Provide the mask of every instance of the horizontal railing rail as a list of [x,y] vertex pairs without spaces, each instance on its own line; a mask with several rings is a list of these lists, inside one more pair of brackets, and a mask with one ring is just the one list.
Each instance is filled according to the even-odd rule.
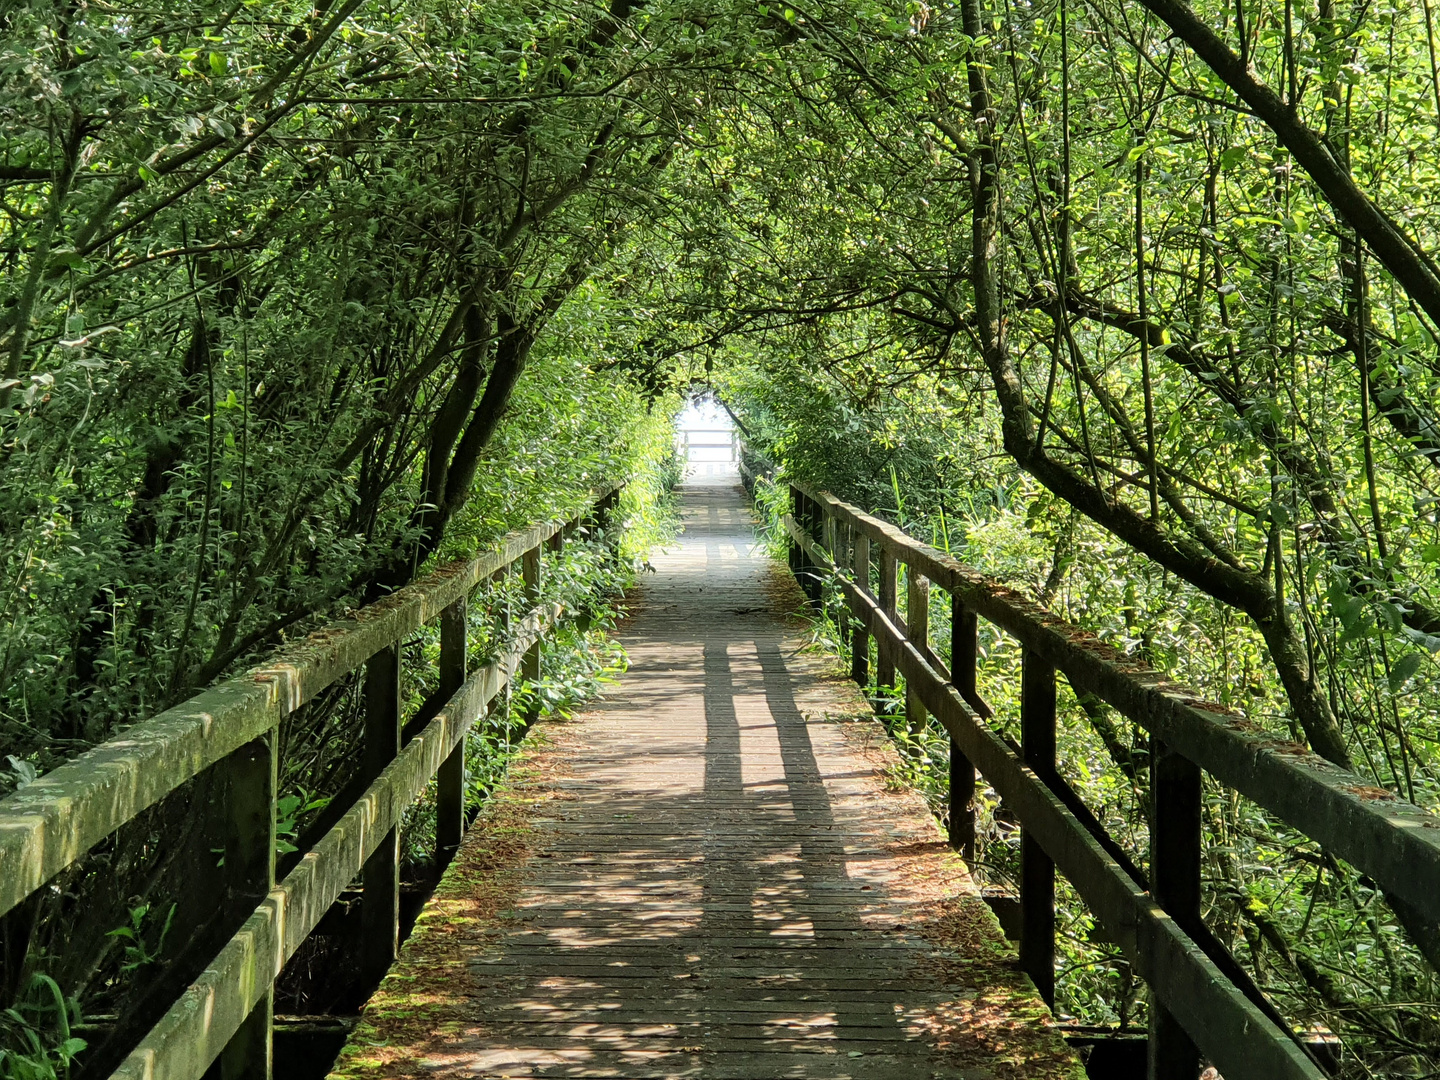
[[[541,551],[559,549],[565,536],[585,522],[609,528],[619,496],[617,485],[598,491],[578,515],[512,532],[486,553],[447,566],[282,651],[243,675],[214,686],[50,772],[0,803],[0,916],[10,911],[126,823],[212,766],[226,770],[227,820],[218,904],[253,912],[112,1075],[147,1080],[197,1080],[223,1055],[225,1077],[269,1076],[274,979],[356,875],[364,875],[362,965],[377,980],[396,955],[399,923],[398,827],[407,808],[436,778],[436,863],[443,865],[458,847],[464,828],[464,735],[518,671],[528,680],[538,679],[541,642],[563,613],[556,605],[540,603]],[[276,883],[276,730],[283,719],[361,665],[365,668],[364,767],[369,786]],[[519,561],[529,610],[514,624],[498,657],[467,674],[469,596],[478,584],[505,574]],[[400,697],[400,647],[409,634],[440,618],[439,692],[449,699],[413,738],[404,742]]]
[[[868,682],[869,637],[877,643],[877,682],[893,686],[896,669],[905,677],[908,716],[933,714],[951,735],[950,836],[954,845],[974,857],[973,797],[976,767],[1022,822],[1021,962],[1046,998],[1053,999],[1054,928],[1053,867],[1062,870],[1162,1006],[1152,1016],[1151,1077],[1195,1079],[1197,1052],[1203,1052],[1226,1077],[1322,1077],[1315,1057],[1200,918],[1201,769],[1355,866],[1427,919],[1440,919],[1440,819],[1291,742],[1275,739],[1248,720],[1190,691],[959,562],[825,492],[792,482],[792,513],[785,516],[791,566],[814,604],[822,601],[821,579],[833,579],[858,625],[849,628],[853,677]],[[1055,672],[1063,672],[1077,694],[1092,694],[1152,733],[1151,861],[1147,881],[1055,770]],[[988,722],[992,710],[975,690],[977,618],[984,618],[1016,639],[1022,648],[1020,746],[1003,737]],[[928,590],[931,582],[951,595],[951,665],[948,669],[929,645]],[[897,565],[907,567],[906,620],[899,618]],[[878,597],[871,587],[872,561],[879,564]]]
[[[690,429],[679,431],[677,438],[681,455],[688,458],[692,450],[728,450],[733,461],[738,453],[740,443],[738,430],[728,428],[718,429]],[[712,435],[725,435],[724,442],[696,440],[696,436],[709,436]]]
[[218,956],[111,1076],[136,1080],[191,1080],[202,1075],[260,1003],[288,960],[374,853],[463,739],[467,730],[508,682],[523,657],[553,622],[553,609],[528,617],[514,646],[470,677],[437,717],[401,751],[342,818],[272,890]]

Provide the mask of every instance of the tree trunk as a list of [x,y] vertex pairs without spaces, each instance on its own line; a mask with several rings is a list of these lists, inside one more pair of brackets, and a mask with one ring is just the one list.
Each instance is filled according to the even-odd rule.
[[[1160,563],[1202,591],[1247,613],[1262,635],[1296,716],[1316,752],[1344,768],[1350,768],[1349,754],[1335,716],[1315,680],[1305,645],[1279,609],[1273,589],[1263,577],[1222,561],[1194,540],[1171,533],[1089,482],[1036,446],[1022,382],[1006,347],[995,263],[1000,207],[998,132],[983,64],[973,45],[968,65],[971,114],[977,130],[977,148],[971,155],[970,181],[973,201],[971,277],[975,296],[977,337],[1001,408],[1003,446],[1017,463],[1055,494],[1137,550]],[[983,36],[980,0],[961,0],[964,29],[973,40]]]

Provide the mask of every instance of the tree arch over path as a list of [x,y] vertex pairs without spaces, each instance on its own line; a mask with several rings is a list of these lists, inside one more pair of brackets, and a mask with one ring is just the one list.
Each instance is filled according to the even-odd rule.
[[[856,501],[980,539],[1020,514],[1015,547],[1046,556],[1033,588],[1321,754],[1424,806],[1440,804],[1435,658],[1440,642],[1440,271],[1439,73],[1434,5],[1302,0],[972,0],[866,4],[670,2],[439,4],[326,0],[310,5],[44,3],[1,11],[0,202],[0,674],[6,752],[40,769],[227,671],[327,611],[401,585],[430,559],[497,530],[497,505],[583,486],[621,460],[635,415],[695,379],[715,383],[783,465]],[[1415,999],[1425,978],[1374,903],[1367,911],[1394,1001]],[[1301,975],[1307,991],[1341,1009],[1349,992],[1326,974]],[[1440,937],[1401,912],[1410,939],[1436,964]],[[1387,1014],[1374,1037],[1402,1047],[1404,1023]]]

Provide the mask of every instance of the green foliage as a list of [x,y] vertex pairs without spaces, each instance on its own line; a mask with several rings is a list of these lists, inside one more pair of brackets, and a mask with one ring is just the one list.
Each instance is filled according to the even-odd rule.
[[[702,32],[678,4],[602,27],[588,6],[388,5],[352,0],[333,9],[164,3],[144,10],[40,2],[0,13],[0,135],[3,139],[0,299],[0,631],[0,748],[41,771],[155,712],[341,607],[395,588],[439,552],[460,553],[621,475],[633,432],[668,390],[646,365],[646,308],[587,281],[643,217],[668,158],[653,151],[685,126],[696,78],[666,59],[669,50],[738,62],[750,42],[718,24]],[[450,464],[474,481],[432,491]]]
[[[124,961],[121,970],[127,974],[157,962],[161,955],[175,915],[176,905],[170,905],[156,933],[153,920],[150,916],[152,906],[146,902],[128,909],[128,924],[109,931],[108,936],[120,939],[124,942]],[[147,936],[154,938],[153,945],[146,941]]]
[[4,1080],[62,1080],[70,1075],[71,1065],[87,1045],[85,1040],[72,1036],[72,1029],[81,1020],[78,1002],[67,999],[54,979],[42,973],[36,973],[16,1004],[0,1013],[0,1077]]
[[311,798],[303,790],[298,794],[289,794],[276,799],[275,849],[277,855],[289,854],[298,850],[294,841],[298,835],[297,821],[326,808],[332,800],[328,797]]
[[[1316,742],[1375,786],[1440,809],[1440,477],[1440,328],[1273,130],[1143,6],[1113,0],[761,6],[681,0],[602,11],[587,5],[346,3],[334,8],[165,2],[142,9],[40,2],[0,10],[0,749],[2,794],[322,621],[529,521],[574,510],[595,485],[627,476],[625,562],[666,536],[667,419],[688,385],[715,387],[742,415],[751,445],[782,466],[780,486],[757,485],[771,545],[788,475],[834,490],[1036,599],[1282,739]],[[1356,1048],[1354,1075],[1434,1070],[1436,975],[1368,882],[1225,792],[1207,789],[1207,917],[1299,1024],[1329,1024]],[[1197,23],[1214,28],[1421,253],[1437,251],[1440,107],[1432,6],[1193,2]],[[1063,769],[1121,843],[1145,859],[1146,741],[1125,722],[1062,691]],[[578,556],[553,574],[580,614],[531,693],[563,712],[619,662],[602,641],[612,580]],[[335,751],[358,704],[347,682],[286,727],[283,790],[296,793],[292,844],[354,765]],[[1063,1008],[1096,1022],[1134,1022],[1144,998],[1072,899],[1066,905]],[[1003,727],[1014,724],[1015,643],[984,631],[979,676]],[[933,796],[939,767],[934,733],[904,729],[906,769]],[[1015,848],[1003,807],[987,803],[987,872],[1004,881]],[[501,763],[512,731],[488,726],[475,735],[475,776]],[[477,650],[497,647],[502,584],[472,614]],[[406,696],[423,701],[432,638],[408,643]],[[988,242],[983,191],[992,179],[1003,196]],[[949,611],[935,598],[930,623],[943,642]],[[982,77],[991,106],[971,110]]]

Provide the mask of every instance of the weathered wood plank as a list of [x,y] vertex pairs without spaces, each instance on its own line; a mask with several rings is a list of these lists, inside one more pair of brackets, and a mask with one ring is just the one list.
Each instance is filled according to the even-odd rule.
[[859,694],[819,656],[797,656],[798,637],[775,614],[803,601],[793,585],[751,554],[750,520],[736,492],[691,492],[685,545],[658,558],[622,636],[632,664],[608,702],[571,723],[541,722],[522,761],[460,851],[336,1067],[336,1076],[357,1080],[408,1074],[486,1076],[659,1076],[960,1078],[981,1076],[1003,1056],[1035,1078],[1079,1077],[1079,1066],[1048,1026],[1048,1015],[920,797],[889,785],[885,772],[899,762]]

